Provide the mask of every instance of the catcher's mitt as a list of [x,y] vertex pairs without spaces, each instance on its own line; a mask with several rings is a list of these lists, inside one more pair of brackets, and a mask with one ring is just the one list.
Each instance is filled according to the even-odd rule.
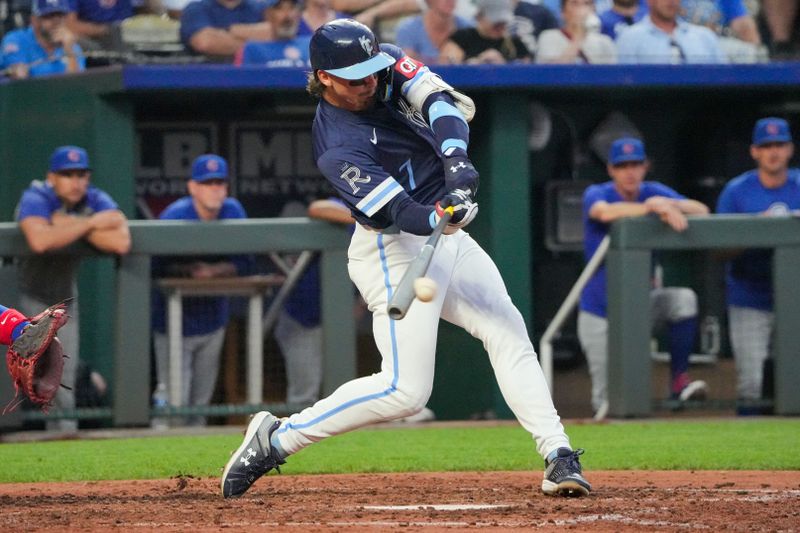
[[4,413],[17,407],[21,401],[14,403],[21,389],[30,400],[46,413],[61,384],[65,356],[62,346],[56,335],[58,329],[67,323],[66,301],[48,308],[34,317],[28,319],[30,323],[8,349],[6,356],[7,367],[15,386],[15,399],[5,408]]

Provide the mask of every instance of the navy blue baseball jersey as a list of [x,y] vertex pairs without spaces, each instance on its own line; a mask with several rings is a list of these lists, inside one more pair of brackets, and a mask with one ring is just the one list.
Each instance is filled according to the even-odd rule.
[[441,149],[432,130],[420,112],[415,111],[401,95],[400,87],[426,66],[404,55],[397,46],[381,43],[381,49],[396,58],[391,97],[385,102],[380,102],[372,109],[360,112],[353,112],[338,108],[321,99],[312,128],[314,156],[318,167],[351,209],[353,216],[359,223],[378,229],[386,229],[393,225],[395,208],[412,203],[433,206],[446,192]]

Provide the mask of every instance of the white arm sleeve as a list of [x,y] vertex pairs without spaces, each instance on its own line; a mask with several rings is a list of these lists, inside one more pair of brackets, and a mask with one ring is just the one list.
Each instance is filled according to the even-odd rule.
[[455,105],[462,114],[467,122],[471,121],[476,111],[474,102],[471,98],[456,90],[438,75],[430,71],[427,67],[423,67],[413,78],[403,83],[402,88],[402,94],[416,111],[422,112],[425,100],[432,94],[439,92],[446,92],[453,98]]

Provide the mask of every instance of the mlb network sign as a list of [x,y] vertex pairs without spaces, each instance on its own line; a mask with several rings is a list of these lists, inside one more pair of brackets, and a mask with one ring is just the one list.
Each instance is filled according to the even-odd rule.
[[[228,159],[230,176],[230,195],[240,200],[250,217],[268,217],[279,216],[284,206],[291,202],[308,203],[312,200],[330,195],[331,190],[314,164],[311,146],[310,121],[234,122],[224,125],[212,122],[156,122],[142,123],[137,126],[136,181],[137,201],[142,217],[155,218],[169,203],[186,194],[186,183],[191,175],[191,165],[195,158],[206,153],[216,153]],[[219,142],[222,135],[227,142]]]

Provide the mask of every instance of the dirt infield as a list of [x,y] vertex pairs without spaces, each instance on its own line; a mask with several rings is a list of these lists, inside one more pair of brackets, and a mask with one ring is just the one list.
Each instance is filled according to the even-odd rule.
[[327,475],[312,476],[272,475],[262,479],[241,499],[226,501],[219,496],[217,479],[176,478],[169,480],[0,485],[0,528],[4,531],[99,531],[108,529],[178,531],[253,530],[349,530],[399,529],[406,531],[502,530],[532,528],[545,530],[638,531],[800,531],[800,472],[706,471],[659,472],[632,471],[586,473],[595,489],[589,498],[570,499],[546,497],[539,492],[540,475],[526,472]]

